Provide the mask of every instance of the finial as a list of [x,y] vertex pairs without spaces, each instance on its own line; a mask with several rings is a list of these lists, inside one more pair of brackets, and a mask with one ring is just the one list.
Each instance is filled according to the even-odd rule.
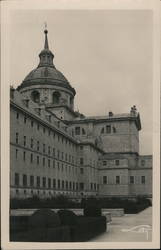
[[48,33],[47,26],[47,22],[44,23],[45,28],[44,33],[47,34]]
[[48,42],[47,34],[48,32],[47,27],[47,23],[46,22],[44,23],[45,27],[45,31],[44,29],[45,36],[45,40],[44,49],[49,49]]

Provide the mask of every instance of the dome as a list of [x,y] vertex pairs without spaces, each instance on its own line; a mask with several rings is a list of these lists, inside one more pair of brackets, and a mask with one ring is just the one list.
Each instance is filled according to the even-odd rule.
[[75,93],[74,87],[73,89],[70,84],[63,74],[55,68],[55,64],[54,66],[53,61],[54,56],[52,52],[49,49],[47,35],[47,30],[45,30],[45,42],[44,49],[39,53],[40,62],[37,68],[31,71],[25,78],[21,84],[21,85],[18,86],[17,91],[26,87],[30,87],[36,85],[43,85],[45,88],[45,85],[51,85],[63,87],[68,89],[75,95],[76,91]]

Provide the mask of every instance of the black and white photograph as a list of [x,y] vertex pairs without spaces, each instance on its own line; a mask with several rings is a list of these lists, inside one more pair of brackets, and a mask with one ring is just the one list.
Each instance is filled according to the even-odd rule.
[[86,1],[59,1],[4,1],[2,5],[2,61],[4,65],[2,69],[1,93],[2,109],[1,151],[2,161],[2,235],[2,249],[74,249],[84,248],[107,249],[111,247],[115,249],[154,248],[159,247],[159,225],[160,211],[159,207],[160,187],[159,177],[160,173],[160,151],[159,147],[160,129],[159,108],[160,103],[159,55],[158,40],[159,25],[157,8],[159,1],[123,1],[116,6],[116,1]]

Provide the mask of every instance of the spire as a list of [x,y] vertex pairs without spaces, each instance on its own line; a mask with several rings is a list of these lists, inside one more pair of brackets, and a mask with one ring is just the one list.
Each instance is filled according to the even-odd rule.
[[44,29],[45,36],[45,40],[44,49],[48,49],[47,50],[49,49],[48,42],[48,37],[47,36],[48,32],[47,27],[47,23],[45,21],[45,31]]
[[44,29],[45,39],[44,48],[39,55],[40,59],[40,63],[39,63],[38,67],[45,66],[54,67],[53,62],[54,55],[53,54],[49,49],[48,40],[47,33],[48,35],[47,25],[45,22],[45,31]]

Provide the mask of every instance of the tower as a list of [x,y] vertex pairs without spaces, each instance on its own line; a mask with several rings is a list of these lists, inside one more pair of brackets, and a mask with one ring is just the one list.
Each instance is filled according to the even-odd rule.
[[45,38],[44,47],[42,51],[41,51],[39,55],[40,61],[36,69],[32,70],[25,78],[22,83],[18,86],[17,90],[27,99],[32,99],[34,102],[39,104],[41,108],[46,108],[57,115],[61,120],[71,119],[75,117],[74,106],[74,97],[76,93],[74,88],[70,84],[63,74],[57,70],[53,62],[54,54],[50,51],[48,41],[48,30],[46,29],[44,30]]

